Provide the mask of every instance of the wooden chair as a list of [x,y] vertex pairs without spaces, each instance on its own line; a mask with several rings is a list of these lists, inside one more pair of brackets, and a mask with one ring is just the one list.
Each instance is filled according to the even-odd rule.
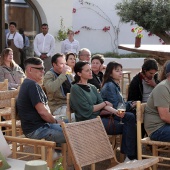
[[128,98],[129,88],[129,83],[127,83],[126,86],[126,102]]
[[111,159],[118,164],[118,165],[111,169],[134,169],[135,166],[137,170],[138,169],[147,168],[158,162],[159,160],[158,158],[154,158],[142,160],[138,161],[138,160],[125,163],[121,163],[119,164],[118,163],[111,145],[107,135],[100,117],[97,117],[97,118],[85,121],[71,123],[65,124],[64,122],[61,124],[63,129],[67,144],[71,152],[71,155],[73,162],[75,170],[82,170],[82,166],[83,167],[87,165],[91,165],[91,170],[95,170],[95,163],[109,159]]
[[[110,141],[112,145],[113,149],[116,155],[117,148],[119,151],[120,152],[120,151],[122,136],[123,135],[108,135]],[[72,123],[71,122],[71,114],[75,112],[71,109],[70,104],[70,93],[67,93],[66,100],[67,98],[67,107],[66,112],[68,120],[68,122]],[[120,157],[120,162],[123,162],[124,160],[124,154],[120,153]]]
[[[17,115],[16,110],[16,99],[14,98],[11,99],[12,105],[12,134],[13,136],[17,136],[17,130],[16,132],[17,127],[17,123],[16,116]],[[66,154],[67,148],[66,143],[61,144],[61,146],[56,146],[56,142],[55,145],[54,149],[61,150],[62,156],[61,156],[56,159],[60,159],[58,158],[62,157],[62,163],[64,170],[66,170],[67,165],[66,160]],[[36,155],[37,153],[41,153],[41,154],[43,158],[44,161],[45,159],[46,149],[47,148],[43,147],[45,145],[41,145],[41,142],[40,143],[40,145],[36,146],[35,144],[34,149],[34,151],[33,156],[34,154]],[[13,147],[15,151],[13,154],[13,158],[17,158],[17,154],[20,155],[20,151],[23,151],[23,147],[25,147],[25,145],[17,145],[17,143],[15,142],[13,142]],[[19,132],[19,136],[21,139],[25,138],[25,135],[22,134],[22,129],[20,126],[21,132],[20,134]],[[21,146],[20,150],[18,152],[18,146]],[[42,141],[43,139],[41,140],[37,140],[40,141]],[[44,142],[47,142],[45,139]],[[36,157],[33,158],[36,159]],[[26,139],[28,139],[27,137]]]
[[4,91],[8,90],[8,79],[5,79],[4,82],[0,82],[0,91]]
[[[18,89],[14,90],[10,90],[4,91],[0,91],[0,109],[1,107],[0,112],[0,128],[3,127],[4,127],[7,129],[3,131],[5,131],[9,136],[10,132],[11,132],[13,136],[17,136],[16,135],[14,131],[12,133],[12,128],[13,116],[15,113],[15,104],[13,103],[13,99],[11,98],[15,98],[18,94]],[[19,128],[20,130],[21,126],[20,121],[17,121],[15,128]],[[5,117],[6,120],[5,121],[1,121],[1,117]],[[14,121],[16,121],[15,119]]]
[[[20,150],[18,151],[16,147],[12,143],[12,157],[13,159],[26,160],[31,159],[29,160],[36,159],[41,159],[47,161],[48,166],[49,168],[53,168],[53,150],[55,149],[56,145],[56,143],[51,141],[40,140],[24,138],[9,136],[4,136],[7,142],[9,142],[16,143],[20,145],[24,145],[24,150],[20,151]],[[30,151],[26,149],[26,147],[30,147],[30,145],[34,147],[41,147],[43,149],[42,152],[36,153],[32,152],[28,152]],[[44,149],[46,150],[45,154],[44,152]],[[19,155],[18,157],[16,156]]]
[[[164,152],[166,153],[170,151],[168,150],[162,149],[165,147],[170,147],[170,142],[166,142],[156,141],[151,140],[150,137],[146,137],[142,139],[141,136],[141,125],[143,122],[143,114],[145,109],[146,103],[142,103],[139,101],[137,101],[137,113],[136,111],[137,117],[137,141],[138,155],[138,159],[141,160],[143,158],[158,157],[164,161],[166,160],[170,161],[170,158],[168,157],[163,156],[159,156],[158,152]],[[142,146],[145,145],[151,145],[152,147],[152,155],[150,155],[142,154]],[[155,170],[157,169],[157,165],[165,166],[166,167],[170,167],[170,165],[167,163],[166,163],[162,162],[164,163],[159,163],[156,165],[154,165],[153,169]]]
[[124,79],[127,79],[129,84],[130,84],[131,80],[130,74],[131,76],[131,71],[123,71],[123,73],[121,74],[123,74],[122,78],[121,87],[122,94],[123,94],[124,88]]

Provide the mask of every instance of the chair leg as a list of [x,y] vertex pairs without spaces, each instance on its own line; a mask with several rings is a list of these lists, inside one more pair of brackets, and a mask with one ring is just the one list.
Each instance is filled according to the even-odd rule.
[[53,154],[53,148],[48,148],[47,151],[47,162],[48,166],[50,169],[53,168],[53,158],[52,160]]
[[[158,151],[157,150],[158,146],[154,145],[152,145],[152,152],[153,156],[158,156]],[[153,166],[153,170],[157,170],[157,164],[156,164],[154,165]]]
[[71,152],[69,148],[70,147],[67,147],[68,151],[66,152],[68,153],[67,156],[68,154],[67,161],[67,166],[72,166],[73,164],[73,162],[71,156]]
[[91,164],[91,170],[95,170],[95,164]]
[[16,154],[17,150],[17,143],[16,142],[12,142],[12,158],[16,159],[17,157],[17,152]]
[[64,170],[68,169],[67,168],[66,159],[66,155],[67,147],[66,143],[63,143],[61,147],[62,147],[62,163]]

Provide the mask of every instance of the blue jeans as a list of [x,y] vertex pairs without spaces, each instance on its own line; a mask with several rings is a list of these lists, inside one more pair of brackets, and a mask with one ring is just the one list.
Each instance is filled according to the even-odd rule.
[[170,142],[170,124],[166,124],[154,132],[150,135],[150,139],[153,140],[157,141]]
[[120,118],[118,116],[114,116],[114,123],[110,123],[109,130],[108,127],[109,119],[107,118],[102,118],[102,122],[103,122],[105,128],[108,135],[113,135],[122,134],[122,138],[121,153],[125,154],[129,157],[133,157],[133,159],[136,159],[137,157],[137,137],[136,126],[136,122],[134,114],[127,111],[122,121],[125,124],[120,124]]
[[45,123],[44,125],[31,133],[27,134],[26,137],[34,139],[44,139],[48,141],[53,141],[57,143],[57,144],[61,143],[65,143],[66,142],[65,139],[62,129],[60,125],[60,124]]

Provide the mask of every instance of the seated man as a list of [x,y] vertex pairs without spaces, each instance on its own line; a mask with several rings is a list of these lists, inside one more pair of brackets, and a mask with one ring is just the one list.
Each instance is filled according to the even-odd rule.
[[72,75],[68,73],[71,73],[71,69],[68,65],[67,67],[65,57],[63,54],[61,54],[58,53],[54,55],[51,60],[52,65],[53,69],[52,67],[45,75],[44,80],[44,84],[46,91],[49,103],[50,111],[51,109],[52,114],[56,116],[56,119],[62,119],[62,117],[66,117],[66,104],[67,106],[66,95],[68,93],[70,93],[71,83],[73,79]]
[[154,88],[159,82],[158,79],[158,75],[156,74],[158,70],[158,65],[155,59],[147,59],[142,66],[142,71],[137,74],[132,80],[129,86],[128,97],[127,101],[141,101],[143,103],[147,102],[147,100],[150,94]]
[[23,132],[24,133],[26,137],[36,139],[44,139],[49,141],[53,141],[57,143],[64,143],[65,141],[61,126],[57,122],[52,115],[48,106],[48,103],[46,95],[37,82],[41,81],[43,77],[44,73],[44,69],[43,62],[40,58],[32,57],[27,59],[26,59],[24,63],[27,77],[21,85],[17,101],[17,108],[19,116],[21,120],[21,124]]
[[166,74],[166,79],[159,83],[153,90],[147,102],[147,104],[145,109],[144,120],[144,124],[146,131],[152,140],[159,141],[170,142],[170,110],[169,112],[170,108],[170,64],[169,62],[166,66],[165,72]]
[[90,63],[91,55],[91,54],[90,50],[86,48],[82,48],[82,50],[81,48],[78,54],[79,61],[86,61]]

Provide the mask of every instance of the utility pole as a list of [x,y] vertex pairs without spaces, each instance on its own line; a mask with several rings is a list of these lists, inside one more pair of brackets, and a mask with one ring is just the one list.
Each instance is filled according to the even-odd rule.
[[1,0],[0,3],[0,54],[2,51],[5,47],[5,0]]

